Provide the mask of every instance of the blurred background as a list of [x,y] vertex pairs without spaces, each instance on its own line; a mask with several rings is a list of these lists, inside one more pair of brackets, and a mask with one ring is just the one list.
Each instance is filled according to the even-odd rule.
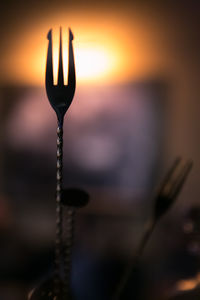
[[29,292],[41,281],[52,275],[55,222],[54,204],[56,157],[56,117],[48,101],[44,85],[47,42],[46,36],[49,29],[53,28],[54,74],[55,83],[58,58],[58,41],[59,25],[63,28],[64,49],[63,58],[67,66],[68,26],[74,33],[74,47],[77,81],[75,97],[65,119],[64,136],[64,186],[83,188],[90,194],[90,204],[78,212],[74,253],[72,283],[76,299],[110,299],[117,285],[124,266],[133,258],[144,229],[152,216],[153,198],[157,187],[176,156],[193,159],[195,165],[177,202],[156,228],[146,248],[140,265],[134,275],[131,284],[135,299],[197,299],[199,294],[200,217],[199,200],[200,151],[199,136],[199,81],[200,69],[199,54],[200,4],[194,0],[177,2],[141,1],[54,1],[8,1],[0,3],[0,69],[0,214],[0,298],[7,300],[26,299]]

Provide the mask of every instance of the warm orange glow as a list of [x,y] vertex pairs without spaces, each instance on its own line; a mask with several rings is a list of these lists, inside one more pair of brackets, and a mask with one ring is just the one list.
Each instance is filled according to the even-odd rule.
[[[53,41],[54,61],[55,81],[56,77],[58,60],[58,36],[59,27],[62,26],[63,30],[63,57],[65,69],[64,75],[65,83],[67,83],[68,45],[68,27],[71,27],[75,37],[73,42],[75,58],[77,79],[77,83],[92,84],[108,84],[131,81],[131,79],[149,75],[154,72],[159,62],[159,58],[158,51],[154,51],[154,46],[156,42],[152,43],[151,37],[151,33],[145,32],[147,27],[143,27],[144,20],[138,21],[135,16],[133,24],[127,13],[124,18],[119,14],[114,15],[99,14],[98,12],[85,14],[78,12],[71,11],[54,17],[43,20],[35,28],[26,27],[20,32],[15,32],[15,36],[12,39],[12,47],[7,49],[1,54],[0,61],[1,69],[0,82],[8,81],[15,84],[44,85],[46,57],[48,40],[47,42],[46,35],[50,28],[53,28]],[[159,57],[163,57],[162,53]]]
[[177,283],[176,287],[177,285],[177,290],[180,291],[185,291],[195,289],[198,285],[199,287],[200,281],[200,273],[198,273],[196,277],[186,280],[181,280]]
[[[101,45],[90,43],[85,44],[81,42],[74,50],[76,69],[76,76],[78,81],[83,83],[92,81],[94,82],[98,80],[104,80],[110,76],[115,71],[118,66],[118,61],[114,54],[111,50],[107,49]],[[53,60],[54,80],[54,84],[57,84],[58,74],[58,68],[59,46],[59,30],[55,29],[53,32]],[[68,30],[64,30],[62,35],[63,47],[63,51],[62,55],[63,57],[64,79],[65,84],[69,83],[68,82]]]
[[55,28],[53,31],[53,38],[52,36],[53,43],[53,47],[52,52],[53,50],[53,66],[54,80],[54,84],[57,84],[58,76],[58,67],[59,51],[59,31],[57,30],[55,34]]
[[107,77],[112,71],[115,67],[115,66],[112,60],[112,57],[108,50],[104,49],[101,49],[101,47],[96,46],[94,47],[86,47],[78,48],[76,51],[76,57],[77,77],[82,81],[93,81]]

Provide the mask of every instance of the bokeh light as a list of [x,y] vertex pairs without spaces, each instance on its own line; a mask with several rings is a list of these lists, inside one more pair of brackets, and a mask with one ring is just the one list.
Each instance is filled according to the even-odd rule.
[[[96,82],[99,80],[104,80],[109,78],[119,66],[118,65],[119,57],[117,60],[117,56],[114,51],[108,47],[99,44],[95,42],[89,42],[85,43],[83,42],[78,44],[74,50],[77,80],[82,83],[92,82],[90,81]],[[58,68],[59,46],[59,32],[58,28],[53,30],[53,58],[54,80],[54,84],[58,83],[57,82],[58,74]],[[69,45],[68,36],[68,31],[63,29],[62,38],[63,51],[62,54],[63,58],[64,74],[64,81],[67,85],[68,77],[68,43]]]
[[[154,24],[148,23],[148,17],[135,15],[134,19],[128,13],[124,15],[120,12],[115,12],[111,14],[105,12],[89,11],[85,13],[79,11],[70,10],[72,11],[52,15],[40,20],[35,24],[30,23],[30,26],[20,27],[18,32],[14,35],[10,35],[8,38],[13,47],[7,47],[2,53],[0,60],[2,71],[0,78],[0,82],[4,83],[8,82],[15,85],[21,85],[44,86],[46,57],[48,41],[46,37],[49,29],[53,29],[54,70],[56,71],[58,62],[58,52],[59,28],[62,27],[63,31],[63,46],[65,69],[68,61],[68,38],[67,31],[70,25],[75,38],[73,42],[75,58],[77,80],[78,84],[112,84],[130,82],[136,78],[148,77],[155,73],[155,69],[160,69],[163,53],[159,53],[158,48],[159,43],[156,43],[156,38],[159,36]],[[65,84],[67,76],[65,72]],[[149,30],[145,30],[148,26]]]

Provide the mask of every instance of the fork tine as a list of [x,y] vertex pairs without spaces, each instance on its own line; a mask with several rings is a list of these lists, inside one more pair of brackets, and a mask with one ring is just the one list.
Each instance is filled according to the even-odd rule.
[[62,54],[62,29],[60,26],[60,32],[59,55],[58,78],[58,84],[54,86],[53,79],[53,64],[52,41],[52,30],[50,30],[47,37],[49,41],[47,57],[46,70],[46,92],[50,103],[57,115],[57,118],[60,125],[62,127],[64,119],[64,116],[70,105],[73,99],[75,91],[75,69],[74,60],[73,47],[72,43],[73,37],[71,30],[69,30],[69,62],[68,66],[69,70],[68,81],[68,85],[64,85],[63,59]]
[[189,160],[185,162],[183,159],[176,159],[175,164],[174,162],[173,166],[168,174],[166,179],[162,185],[157,195],[155,200],[154,215],[154,220],[156,221],[167,212],[167,211],[175,201],[181,190],[188,176],[193,165],[193,162]]
[[46,67],[46,87],[49,86],[53,86],[53,71],[52,54],[52,29],[50,29],[47,35],[47,39],[49,40],[47,56]]
[[69,59],[68,68],[68,85],[70,88],[72,92],[74,92],[76,83],[75,67],[74,56],[72,43],[74,36],[73,38],[73,34],[70,28],[69,29],[69,51],[68,55]]
[[178,194],[186,180],[188,175],[192,168],[193,164],[193,162],[189,160],[186,162],[181,166],[180,167],[179,173],[178,173],[176,178],[174,180],[173,185],[171,190],[170,195],[171,198],[175,198]]
[[58,75],[58,86],[63,86],[64,84],[63,66],[62,50],[62,29],[60,26],[60,37],[59,52],[59,60]]
[[181,157],[177,157],[174,162],[172,166],[166,175],[162,184],[161,190],[167,185],[177,169],[178,165],[179,167],[182,161],[182,158]]

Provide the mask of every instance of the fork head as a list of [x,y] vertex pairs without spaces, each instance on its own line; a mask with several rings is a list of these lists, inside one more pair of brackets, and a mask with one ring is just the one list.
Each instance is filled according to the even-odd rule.
[[62,126],[63,124],[64,116],[72,101],[75,91],[76,83],[75,66],[73,48],[72,42],[73,40],[73,35],[70,28],[69,31],[69,51],[68,55],[69,59],[68,68],[68,83],[66,86],[64,83],[63,67],[62,50],[62,31],[60,27],[60,33],[59,56],[58,77],[58,81],[57,85],[54,85],[53,78],[53,65],[52,42],[52,28],[48,33],[47,37],[49,41],[48,46],[46,66],[46,75],[45,82],[47,95],[50,103],[57,115],[59,125]]
[[194,163],[190,160],[186,161],[180,158],[177,158],[169,171],[166,176],[158,192],[155,203],[154,212],[154,217],[155,219],[159,219],[160,217],[166,213],[166,212],[171,206],[175,201],[181,190],[192,168],[193,164]]

